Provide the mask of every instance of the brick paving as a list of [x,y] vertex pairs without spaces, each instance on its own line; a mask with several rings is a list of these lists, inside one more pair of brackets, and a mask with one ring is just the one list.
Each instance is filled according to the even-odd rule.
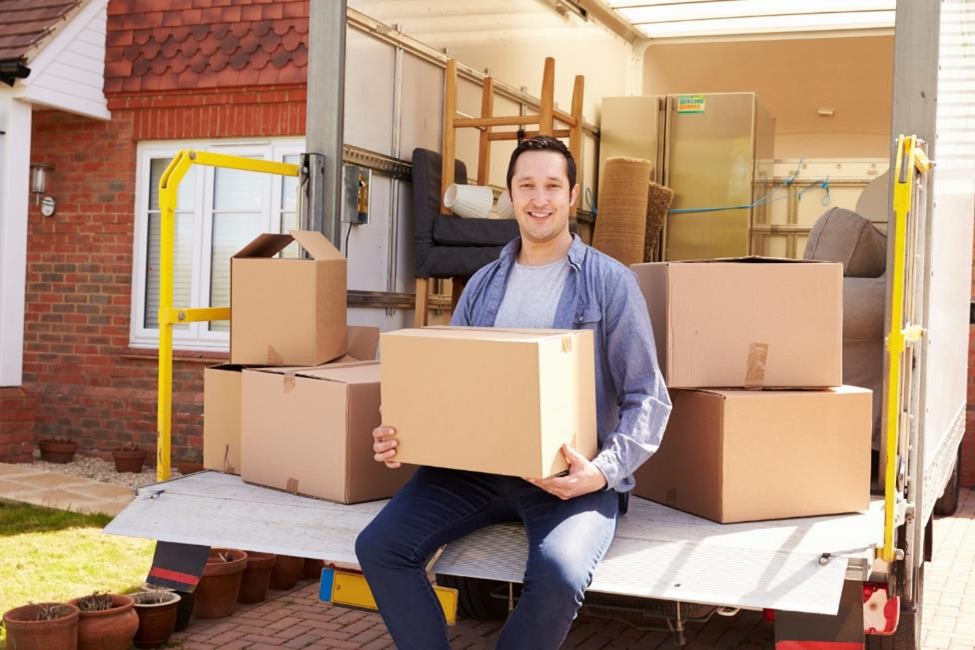
[[[317,583],[305,582],[290,592],[273,592],[270,600],[255,605],[241,606],[232,618],[210,621],[194,620],[186,630],[175,635],[173,641],[185,650],[244,650],[354,648],[374,650],[395,648],[378,614],[330,606],[319,601]],[[975,650],[975,491],[964,489],[958,513],[954,517],[935,520],[934,559],[926,567],[922,650]],[[686,650],[758,650],[772,647],[774,640],[772,625],[766,622],[758,612],[742,612],[733,617],[716,616],[704,624],[689,623]],[[672,636],[666,632],[637,629],[624,623],[582,616],[574,625],[564,647],[576,650],[613,650],[674,648]],[[463,620],[451,628],[451,643],[456,650],[476,650],[493,648],[502,623],[493,621]]]

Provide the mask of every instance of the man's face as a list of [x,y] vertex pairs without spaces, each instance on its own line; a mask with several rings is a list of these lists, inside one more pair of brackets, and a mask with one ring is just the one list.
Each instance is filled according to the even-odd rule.
[[579,186],[569,187],[565,157],[555,151],[527,151],[519,156],[516,161],[510,188],[513,209],[523,239],[536,243],[543,243],[553,240],[568,231],[569,210],[577,198]]

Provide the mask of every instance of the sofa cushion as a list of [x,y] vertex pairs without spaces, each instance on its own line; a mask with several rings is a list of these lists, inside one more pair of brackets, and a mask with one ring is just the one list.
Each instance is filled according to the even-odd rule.
[[831,208],[820,217],[813,226],[805,249],[804,258],[810,260],[834,261],[843,263],[845,277],[880,277],[886,270],[886,236],[881,232],[867,219],[853,211],[842,208]]

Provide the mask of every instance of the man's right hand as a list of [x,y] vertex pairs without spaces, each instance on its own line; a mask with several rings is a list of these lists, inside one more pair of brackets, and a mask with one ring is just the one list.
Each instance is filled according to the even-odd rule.
[[396,430],[391,427],[380,426],[373,430],[374,444],[373,442],[374,459],[378,462],[384,462],[387,467],[392,468],[399,468],[401,463],[392,459],[395,455],[398,442],[395,438]]

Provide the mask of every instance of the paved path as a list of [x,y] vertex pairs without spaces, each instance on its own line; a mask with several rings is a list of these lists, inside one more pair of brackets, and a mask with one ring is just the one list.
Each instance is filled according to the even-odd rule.
[[131,488],[96,481],[81,477],[63,475],[58,473],[36,469],[29,464],[16,464],[0,463],[0,498],[88,514],[93,513],[102,513],[114,516],[127,506],[135,494]]
[[[244,650],[354,648],[394,648],[379,615],[325,605],[318,600],[316,583],[305,582],[289,592],[271,592],[271,598],[263,603],[240,607],[232,618],[207,621],[197,619],[184,631],[174,636],[184,650]],[[975,650],[975,491],[965,489],[957,516],[935,521],[934,559],[926,568],[923,650]],[[132,492],[129,488],[38,470],[28,465],[0,463],[0,498],[77,511],[116,514],[132,499]],[[705,624],[688,624],[688,650],[759,650],[773,647],[773,628],[756,612],[743,612],[733,618],[715,617]],[[578,650],[674,648],[670,635],[664,632],[640,630],[619,622],[583,617],[576,622],[564,647]],[[500,626],[500,622],[463,620],[450,629],[455,650],[493,648]]]

